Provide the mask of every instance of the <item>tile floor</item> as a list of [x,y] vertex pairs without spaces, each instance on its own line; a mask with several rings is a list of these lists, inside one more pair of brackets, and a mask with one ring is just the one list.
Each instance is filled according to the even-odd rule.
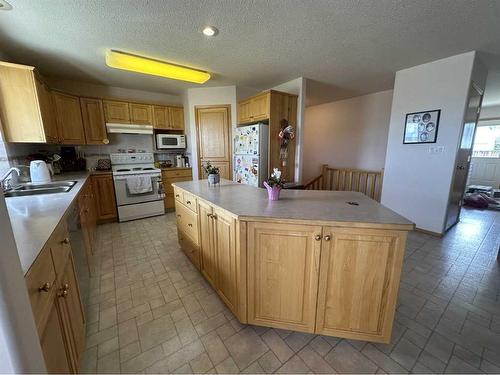
[[462,222],[453,228],[444,239],[439,239],[418,233],[410,233],[392,342],[385,345],[243,325],[237,321],[178,248],[174,214],[126,223],[101,225],[98,231],[98,247],[94,261],[94,274],[90,281],[89,294],[84,301],[87,314],[87,342],[80,370],[89,373],[272,373],[368,373],[385,372],[389,373],[500,372],[500,274],[496,256],[500,241],[500,212],[465,210]]

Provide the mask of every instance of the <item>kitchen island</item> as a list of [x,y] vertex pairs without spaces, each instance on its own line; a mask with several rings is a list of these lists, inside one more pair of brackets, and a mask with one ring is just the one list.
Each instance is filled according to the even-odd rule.
[[415,226],[411,222],[361,193],[350,192],[283,190],[279,201],[268,201],[266,190],[222,180],[220,185],[209,187],[206,180],[174,183],[174,189],[179,243],[186,254],[209,282],[236,317],[243,323],[384,343],[390,342],[407,234]]

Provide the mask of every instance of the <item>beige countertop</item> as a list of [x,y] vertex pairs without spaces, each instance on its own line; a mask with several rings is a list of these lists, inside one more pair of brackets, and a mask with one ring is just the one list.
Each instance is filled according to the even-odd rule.
[[77,183],[68,193],[60,193],[18,197],[12,197],[6,198],[6,202],[23,271],[25,275],[64,215],[69,210],[91,172],[75,172],[56,175],[53,181],[77,181]]
[[[255,218],[270,219],[283,219],[297,221],[312,221],[320,225],[356,225],[364,227],[412,230],[415,224],[384,206],[361,193],[355,192],[330,191],[292,190],[282,190],[279,201],[269,201],[266,190],[221,179],[221,184],[214,187],[208,185],[207,180],[177,182],[173,185],[185,190],[235,215],[241,220],[255,220]],[[356,202],[360,205],[351,205],[346,202]]]

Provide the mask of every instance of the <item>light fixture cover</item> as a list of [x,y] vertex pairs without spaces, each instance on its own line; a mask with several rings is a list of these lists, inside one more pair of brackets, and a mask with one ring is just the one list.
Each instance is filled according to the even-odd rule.
[[146,74],[164,77],[172,79],[179,80],[201,84],[209,80],[211,76],[208,72],[198,70],[170,63],[139,56],[119,51],[112,50],[108,50],[106,54],[106,63],[109,67]]

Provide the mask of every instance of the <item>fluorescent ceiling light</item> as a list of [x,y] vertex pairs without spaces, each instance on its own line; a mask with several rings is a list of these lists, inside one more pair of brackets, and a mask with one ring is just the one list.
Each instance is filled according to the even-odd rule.
[[208,72],[198,70],[158,60],[143,57],[119,51],[109,50],[106,54],[106,63],[109,67],[163,77],[172,79],[179,80],[201,84],[209,80],[211,76]]
[[216,36],[218,33],[218,29],[212,26],[208,26],[204,28],[203,31],[202,31],[204,35],[211,37]]

